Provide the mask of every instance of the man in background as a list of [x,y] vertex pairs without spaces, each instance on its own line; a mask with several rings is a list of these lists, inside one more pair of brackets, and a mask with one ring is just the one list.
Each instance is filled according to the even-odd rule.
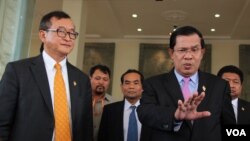
[[242,88],[244,77],[243,73],[238,67],[231,65],[230,65],[222,67],[218,72],[217,75],[222,78],[229,82],[231,90],[232,103],[234,111],[237,124],[250,124],[250,103],[247,101],[240,98],[242,92]]
[[[136,109],[140,103],[140,99],[143,91],[142,85],[144,78],[142,74],[138,71],[133,69],[130,69],[121,75],[121,89],[125,100],[117,102],[104,106],[104,109],[101,121],[98,138],[98,141],[138,141],[140,140],[142,136],[146,135],[140,130],[142,130],[142,126],[139,120],[138,119]],[[134,121],[130,116],[134,111]],[[136,125],[131,127],[128,123],[133,122],[133,125]],[[141,133],[144,134],[141,136]],[[132,135],[131,137],[131,133],[132,131]]]
[[94,137],[94,141],[96,141],[100,124],[100,122],[103,110],[104,105],[114,102],[114,100],[111,96],[111,95],[107,93],[107,91],[109,87],[111,79],[111,72],[109,68],[105,65],[98,64],[90,68],[89,75],[90,75],[90,79],[92,90],[92,97],[93,115]]

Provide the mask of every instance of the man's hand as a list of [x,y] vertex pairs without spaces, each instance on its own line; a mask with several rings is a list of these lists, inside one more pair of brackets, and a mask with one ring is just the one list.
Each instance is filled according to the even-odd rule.
[[195,92],[189,99],[183,102],[180,100],[178,100],[178,107],[175,113],[175,119],[178,120],[193,120],[202,118],[210,116],[212,114],[208,111],[203,111],[199,112],[198,113],[197,108],[201,102],[204,98],[205,96],[205,92],[202,92],[199,96],[197,92]]

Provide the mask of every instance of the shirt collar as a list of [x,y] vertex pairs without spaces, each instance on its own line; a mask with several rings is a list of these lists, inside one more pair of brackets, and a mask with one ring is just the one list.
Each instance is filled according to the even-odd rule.
[[[198,84],[198,73],[197,71],[194,75],[190,76],[190,78],[192,82],[192,83],[197,84]],[[179,83],[182,83],[182,81],[184,77],[181,75],[175,70],[174,71],[174,72],[176,76]]]
[[238,98],[236,98],[232,100],[231,103],[235,106],[239,105],[238,104]]
[[[126,99],[124,100],[125,102],[124,101],[125,105],[125,107],[124,105],[125,110],[129,110],[131,108],[129,107],[133,105]],[[134,106],[138,107],[140,104],[140,100],[139,100],[132,106]]]
[[[46,67],[50,70],[53,70],[56,63],[56,61],[44,51],[42,53]],[[67,61],[66,57],[60,62],[59,63],[63,69],[64,68],[66,67],[66,59]]]

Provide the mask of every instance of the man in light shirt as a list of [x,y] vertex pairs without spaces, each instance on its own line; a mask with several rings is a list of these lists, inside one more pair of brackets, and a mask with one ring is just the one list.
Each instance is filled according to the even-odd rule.
[[142,125],[149,127],[152,131],[151,137],[150,141],[218,141],[222,140],[221,126],[229,124],[235,124],[235,119],[233,109],[231,104],[230,91],[229,85],[223,80],[214,75],[199,70],[203,57],[205,54],[205,42],[202,34],[199,30],[192,26],[182,26],[173,31],[170,37],[168,52],[171,59],[174,65],[173,69],[168,72],[151,77],[146,80],[143,85],[143,92],[139,107],[137,109],[137,113]]
[[[131,106],[133,106],[138,107],[142,93],[143,89],[142,87],[142,83],[144,79],[143,75],[138,71],[133,69],[130,69],[121,75],[121,88],[124,98],[124,100],[110,104],[104,106],[104,109],[101,121],[98,137],[98,141],[128,141],[128,137],[127,139],[128,134],[129,122],[129,117],[132,111]],[[142,136],[141,137],[142,130],[140,121],[139,121],[136,113],[136,118],[137,128],[135,131],[137,130],[137,137],[136,141],[140,140]]]
[[[73,141],[92,141],[93,137],[93,123],[91,99],[91,90],[90,81],[87,75],[77,68],[68,62],[67,55],[73,50],[75,41],[78,35],[74,23],[68,14],[62,11],[52,11],[42,17],[39,28],[39,37],[42,43],[43,48],[38,56],[17,61],[8,63],[0,83],[0,140],[5,141],[58,141],[63,134],[57,131],[63,129],[58,127],[62,124],[58,124],[62,118],[67,119],[67,122],[63,122],[67,127],[64,133],[67,133],[68,140]],[[58,81],[53,80],[60,80],[62,91],[58,92],[55,88]],[[58,116],[58,107],[63,107],[63,110],[68,114],[61,114],[64,116]],[[64,106],[59,106],[57,101],[64,101]],[[59,73],[60,79],[56,79],[55,75]],[[61,66],[61,71],[54,67],[56,66]]]

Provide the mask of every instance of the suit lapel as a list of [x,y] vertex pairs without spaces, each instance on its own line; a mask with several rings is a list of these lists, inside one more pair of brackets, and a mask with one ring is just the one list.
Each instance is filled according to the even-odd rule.
[[[238,109],[237,118],[237,123],[241,123],[242,119],[241,120],[242,115],[240,114],[243,114],[244,111],[241,109],[244,109],[245,110],[243,105],[242,104],[241,100],[239,98],[238,100],[238,106],[237,111]],[[240,118],[239,119],[239,117],[240,117]]]
[[175,101],[176,101],[176,105],[175,105],[177,108],[177,102],[178,100],[182,100],[183,102],[184,98],[182,94],[181,88],[177,79],[174,73],[174,69],[173,68],[171,72],[170,70],[170,73],[164,76],[164,77],[162,78],[166,80],[163,80],[164,85],[164,89],[165,88],[167,92],[169,92],[170,96],[174,102]]
[[198,88],[198,93],[200,96],[201,92],[205,92],[205,97],[200,105],[199,104],[198,111],[200,106],[201,107],[202,107],[206,105],[211,94],[210,95],[211,91],[212,90],[213,90],[212,86],[211,84],[213,83],[209,83],[210,79],[205,73],[199,71],[198,74],[199,83]]
[[[180,85],[177,79],[175,74],[174,73],[174,69],[173,69],[169,72],[170,73],[163,78],[166,79],[164,82],[165,87],[167,91],[168,92],[169,92],[171,98],[172,96],[173,101],[176,101],[175,104],[176,109],[178,106],[177,104],[178,100],[182,100],[183,101],[184,99],[181,89]],[[187,124],[190,129],[192,128],[192,124],[191,121],[186,121]]]
[[209,86],[206,80],[208,79],[203,73],[199,71],[198,74],[199,85],[198,86],[198,94],[199,94],[204,91],[206,92],[208,92],[206,91],[210,89],[206,87],[210,87]]
[[46,71],[45,66],[42,55],[37,56],[39,57],[34,58],[33,65],[31,67],[31,71],[37,83],[46,104],[51,114],[53,115],[53,110],[51,96],[48,80]]
[[[207,105],[209,105],[209,100],[212,92],[210,91],[214,89],[210,87],[213,87],[213,83],[209,81],[211,80],[210,79],[209,75],[206,74],[206,73],[199,71],[198,72],[198,78],[199,82],[198,86],[198,90],[197,90],[199,95],[202,93],[200,92],[205,92],[205,97],[198,107],[197,106],[197,111],[204,111],[202,110],[207,109]],[[194,123],[195,125],[195,120]]]
[[117,108],[116,114],[117,112],[119,116],[117,120],[118,120],[119,124],[118,122],[119,128],[117,129],[121,129],[117,132],[119,133],[118,136],[119,139],[122,140],[124,139],[123,128],[124,130],[123,124],[124,118],[123,120],[124,116],[124,110],[125,102],[123,99],[123,101],[119,103],[119,108]]
[[75,122],[76,115],[75,117],[77,110],[76,112],[77,106],[77,99],[80,98],[78,79],[76,73],[75,74],[74,70],[69,62],[67,62],[67,63],[68,79],[70,95],[71,103],[71,111],[72,125],[74,120]]
[[248,110],[246,104],[245,106],[245,102],[239,98],[238,101],[238,110],[237,108],[238,112],[238,116],[237,114],[238,118],[237,116],[238,120],[237,123],[240,124],[246,124],[244,122],[246,121],[248,116],[246,115],[249,114],[245,111]]

